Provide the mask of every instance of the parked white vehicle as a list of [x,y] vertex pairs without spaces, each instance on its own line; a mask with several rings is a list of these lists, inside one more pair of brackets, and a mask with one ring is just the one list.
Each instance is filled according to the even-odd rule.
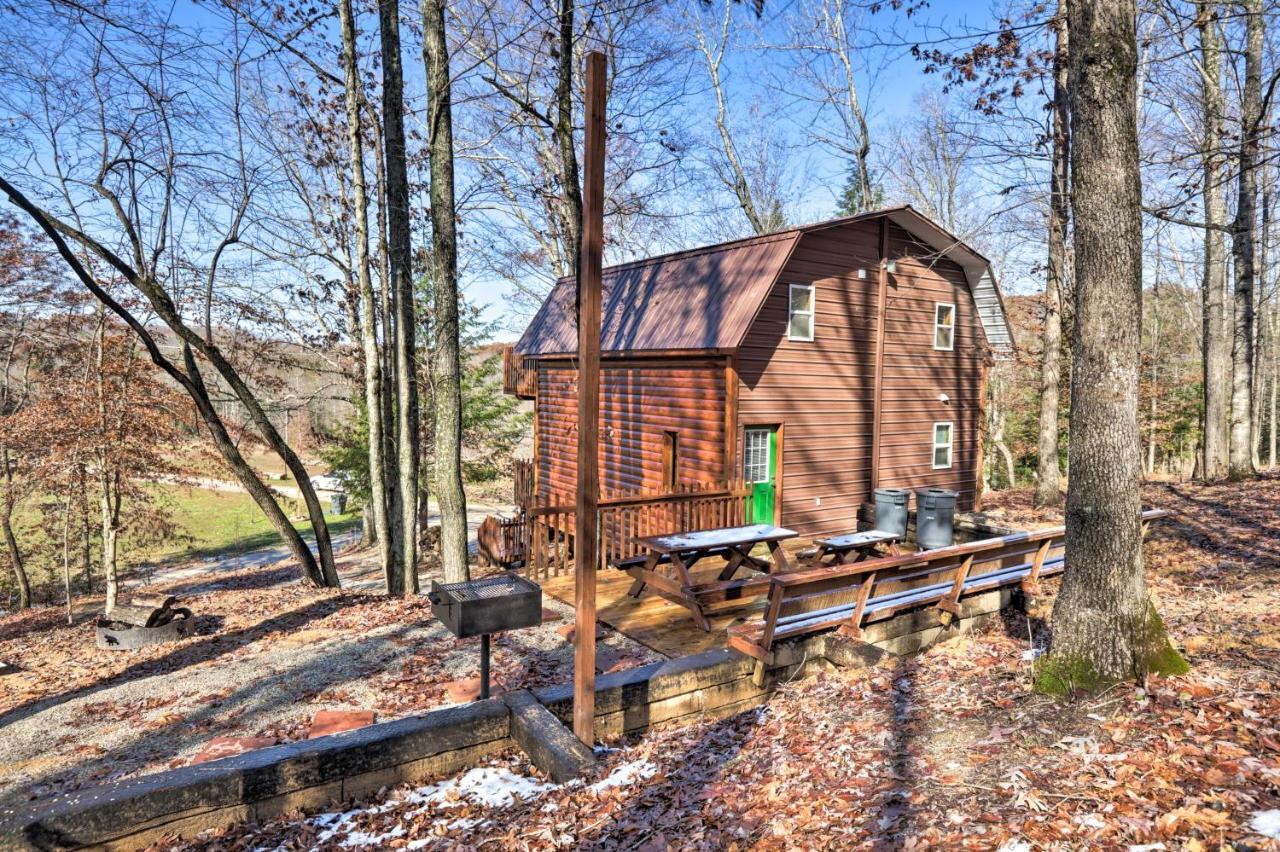
[[331,472],[311,477],[310,481],[312,486],[317,490],[324,491],[340,491],[344,489],[344,484],[342,478]]

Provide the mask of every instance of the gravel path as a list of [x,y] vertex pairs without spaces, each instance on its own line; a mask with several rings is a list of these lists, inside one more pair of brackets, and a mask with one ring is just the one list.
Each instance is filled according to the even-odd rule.
[[[345,588],[339,592],[301,587],[289,562],[279,562],[279,547],[158,571],[148,589],[178,592],[197,615],[197,635],[185,641],[136,652],[106,652],[95,649],[93,621],[87,616],[70,628],[50,610],[0,617],[0,658],[23,663],[0,684],[0,812],[53,793],[188,763],[213,737],[257,737],[288,741],[305,737],[310,720],[318,710],[373,710],[379,722],[450,703],[449,684],[478,675],[478,640],[458,641],[432,618],[426,599],[392,600],[367,589],[382,587],[373,555],[345,552],[338,561]],[[547,596],[544,625],[498,637],[494,644],[494,675],[500,686],[515,688],[555,683],[572,677],[572,647],[556,630],[572,622],[572,608]],[[624,667],[662,659],[659,655],[609,630],[600,643]]]

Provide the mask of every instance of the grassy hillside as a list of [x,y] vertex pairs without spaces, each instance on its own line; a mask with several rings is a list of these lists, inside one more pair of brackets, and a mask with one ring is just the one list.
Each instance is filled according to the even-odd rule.
[[[279,543],[280,539],[262,512],[247,494],[186,487],[156,485],[156,489],[178,525],[185,531],[186,541],[148,550],[126,550],[129,563],[205,557],[266,547]],[[353,528],[359,521],[359,513],[326,516],[332,532]],[[309,521],[295,519],[295,527],[305,533],[312,529]],[[286,500],[286,511],[291,510]]]
[[[177,537],[156,543],[154,535],[146,535],[126,528],[121,536],[120,567],[125,573],[138,565],[208,558],[278,545],[281,540],[252,499],[245,493],[166,484],[150,485],[159,507],[164,509],[177,528]],[[57,598],[61,593],[63,520],[60,500],[49,500],[44,514],[40,511],[37,500],[29,499],[20,505],[14,517],[16,534],[38,600]],[[79,584],[81,552],[77,515],[73,514],[67,553],[75,580]],[[94,538],[91,555],[94,580],[100,579],[98,540],[99,521],[96,502],[90,506],[90,523]],[[359,525],[359,513],[327,517],[333,534]],[[0,579],[0,609],[13,591],[13,581],[5,563]],[[310,532],[310,521],[295,517],[295,527],[305,533]],[[291,501],[281,502],[287,514],[296,515]],[[129,506],[126,501],[124,516],[129,518]]]

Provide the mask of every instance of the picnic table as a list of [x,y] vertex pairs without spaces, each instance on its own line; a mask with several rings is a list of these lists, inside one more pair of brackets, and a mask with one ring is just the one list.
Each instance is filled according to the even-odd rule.
[[869,530],[815,540],[816,549],[812,558],[815,562],[832,566],[857,563],[877,554],[877,546],[881,544],[893,545],[901,540],[901,536],[894,533],[877,530]]
[[[636,540],[647,552],[644,557],[626,561],[618,565],[635,579],[628,595],[637,598],[648,588],[663,597],[689,609],[696,624],[704,630],[711,630],[705,610],[739,601],[768,591],[769,574],[790,571],[792,566],[780,543],[798,536],[795,531],[767,524],[755,524],[743,526],[643,537]],[[690,571],[698,562],[709,557],[723,558],[727,562],[714,582],[696,583]],[[752,550],[760,544],[767,545],[771,559],[767,560],[752,555]],[[735,579],[735,574],[744,569],[748,572],[747,576]],[[669,573],[660,572],[660,567],[669,567]]]

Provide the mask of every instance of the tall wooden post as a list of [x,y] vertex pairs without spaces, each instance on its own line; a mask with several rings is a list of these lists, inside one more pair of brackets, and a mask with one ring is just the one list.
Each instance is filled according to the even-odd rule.
[[578,329],[578,390],[577,492],[574,552],[575,576],[575,647],[573,725],[575,735],[588,747],[594,744],[596,636],[596,575],[598,558],[599,446],[601,296],[604,183],[606,58],[602,52],[591,52],[587,59],[586,113],[584,164],[583,220],[577,284]]

